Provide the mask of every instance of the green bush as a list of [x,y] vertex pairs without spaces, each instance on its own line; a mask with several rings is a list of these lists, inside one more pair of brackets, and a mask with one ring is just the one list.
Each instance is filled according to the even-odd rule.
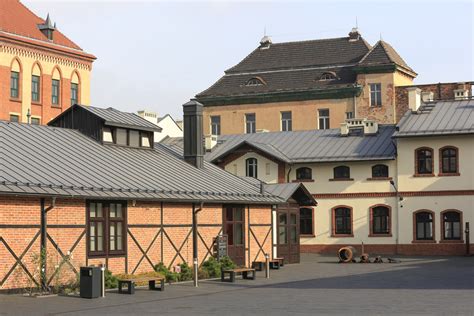
[[112,273],[110,270],[106,269],[105,272],[105,286],[107,289],[116,288],[118,287],[118,280],[116,276],[112,275]]
[[193,278],[193,272],[191,267],[186,263],[182,263],[178,266],[180,266],[181,270],[179,277],[180,282],[181,281],[185,281],[192,280]]
[[220,259],[221,268],[224,270],[228,269],[232,269],[236,268],[236,264],[233,262],[229,256],[225,256]]
[[220,277],[221,273],[221,265],[214,257],[210,257],[209,259],[202,263],[202,270],[206,271],[210,278],[215,278]]
[[170,283],[173,282],[178,282],[180,274],[175,272],[170,271],[163,263],[160,263],[154,266],[154,270],[161,273],[165,277],[166,281]]

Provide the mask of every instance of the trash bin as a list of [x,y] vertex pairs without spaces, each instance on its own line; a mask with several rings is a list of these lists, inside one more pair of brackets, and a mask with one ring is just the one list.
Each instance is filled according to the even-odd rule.
[[101,276],[101,267],[80,267],[80,297],[85,298],[97,298],[101,296],[101,290],[102,285]]

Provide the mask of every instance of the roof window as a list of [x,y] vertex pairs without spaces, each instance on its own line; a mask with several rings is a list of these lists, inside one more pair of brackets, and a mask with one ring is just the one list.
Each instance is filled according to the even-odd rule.
[[265,84],[263,80],[261,78],[255,77],[248,80],[245,85],[249,87],[256,86],[260,86]]
[[329,81],[338,79],[335,73],[333,72],[325,72],[320,76],[319,81]]

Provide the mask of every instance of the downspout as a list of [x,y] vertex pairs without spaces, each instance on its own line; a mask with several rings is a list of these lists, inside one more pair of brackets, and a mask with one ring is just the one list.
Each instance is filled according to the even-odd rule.
[[292,169],[292,164],[289,164],[289,169],[287,173],[287,178],[286,180],[288,184],[290,182],[289,178],[290,180],[290,173]]
[[40,237],[40,281],[42,290],[47,291],[48,289],[46,274],[47,268],[47,213],[55,207],[56,202],[56,198],[54,196],[49,207],[45,208],[45,198],[40,199],[41,210]]
[[200,206],[196,210],[196,203],[192,203],[192,219],[193,241],[193,265],[194,275],[193,279],[195,288],[196,287],[198,287],[198,270],[199,266],[198,259],[198,221],[197,214],[202,210],[203,206],[203,202],[200,202]]
[[399,231],[400,223],[399,225],[400,219],[399,213],[400,205],[399,207],[400,200],[401,202],[400,195],[398,189],[393,180],[390,180],[390,184],[392,185],[395,190],[396,194],[396,238],[396,249],[395,254],[397,254],[398,256],[399,250],[399,237],[400,233]]

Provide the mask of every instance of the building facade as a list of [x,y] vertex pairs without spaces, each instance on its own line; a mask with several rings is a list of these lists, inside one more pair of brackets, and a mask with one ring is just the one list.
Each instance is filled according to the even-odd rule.
[[161,131],[155,133],[154,138],[155,142],[159,142],[163,139],[167,137],[182,137],[183,135],[182,126],[178,125],[177,121],[175,121],[171,115],[167,114],[160,118],[157,113],[150,111],[142,110],[137,112],[138,115],[151,122],[155,124],[161,128]]
[[376,43],[373,47],[364,40],[357,30],[353,28],[348,37],[297,42],[274,43],[267,37],[263,38],[259,46],[237,65],[225,71],[225,75],[209,88],[195,96],[196,100],[204,104],[204,134],[221,135],[252,133],[259,131],[295,131],[336,128],[346,119],[362,117],[386,124],[395,124],[400,118],[404,111],[397,111],[395,87],[411,85],[417,74],[405,62],[392,46],[382,40]]
[[53,118],[73,104],[78,103],[88,105],[90,101],[90,79],[93,61],[97,58],[85,52],[77,45],[60,32],[48,17],[44,20],[38,17],[21,3],[17,0],[6,0],[0,2],[0,120],[9,120],[17,122],[30,122],[34,124],[46,124]]

